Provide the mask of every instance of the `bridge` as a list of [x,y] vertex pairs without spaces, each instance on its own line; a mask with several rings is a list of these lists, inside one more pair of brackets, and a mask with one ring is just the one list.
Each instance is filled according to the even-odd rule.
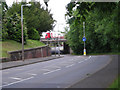
[[66,42],[68,41],[65,39],[54,38],[50,39],[41,38],[41,40],[40,41],[44,43],[49,45],[50,47],[58,45],[62,45],[63,47],[63,53],[66,54],[70,53],[70,48]]
[[43,38],[42,37],[41,42],[45,43],[48,42],[67,42],[67,40],[65,39],[56,39],[58,38],[54,39],[47,39]]

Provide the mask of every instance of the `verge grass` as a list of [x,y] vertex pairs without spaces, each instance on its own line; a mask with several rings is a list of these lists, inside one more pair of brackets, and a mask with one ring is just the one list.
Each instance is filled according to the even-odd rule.
[[[14,51],[23,49],[22,48],[22,44],[12,40],[5,40],[7,41],[0,42],[1,45],[2,43],[2,57],[8,57],[8,56],[7,52],[10,51]],[[24,46],[25,49],[38,47],[42,46],[46,45],[45,44],[39,41],[35,40],[29,40],[31,39],[27,40],[27,44],[25,45]],[[1,57],[0,56],[0,58],[1,58]]]
[[120,75],[110,86],[109,88],[115,88],[119,90],[120,90],[120,85],[119,80],[120,82]]

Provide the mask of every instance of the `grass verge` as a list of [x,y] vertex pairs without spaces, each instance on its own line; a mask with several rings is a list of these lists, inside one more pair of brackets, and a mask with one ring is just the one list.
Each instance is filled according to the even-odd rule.
[[[2,57],[8,57],[8,56],[7,52],[10,51],[14,51],[23,49],[22,48],[22,44],[12,40],[5,40],[7,41],[0,42],[1,45],[2,43]],[[27,44],[25,45],[24,46],[25,49],[38,47],[42,46],[46,45],[45,44],[39,41],[35,40],[29,40],[31,39],[27,40]],[[0,58],[1,58],[1,57],[0,56]]]
[[119,86],[120,76],[110,85],[109,89],[115,89],[120,90],[120,84]]
[[86,55],[120,55],[120,52],[112,52],[108,53],[92,53]]
[[[85,55],[120,55],[120,52],[111,52],[109,53],[88,53]],[[74,53],[73,53],[71,54],[74,55],[78,55]],[[77,54],[79,55],[83,55],[84,54]]]

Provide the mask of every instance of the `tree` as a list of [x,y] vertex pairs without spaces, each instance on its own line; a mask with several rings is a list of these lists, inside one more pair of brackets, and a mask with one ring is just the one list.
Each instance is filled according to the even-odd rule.
[[6,40],[8,37],[8,32],[7,34],[8,29],[6,27],[6,22],[7,20],[6,13],[8,9],[8,7],[6,3],[7,2],[1,2],[0,11],[1,12],[0,15],[1,24],[0,22],[2,30],[0,33],[0,42],[2,40]]
[[31,36],[32,32],[31,33],[32,29],[36,29],[39,33],[41,36],[42,32],[44,32],[49,31],[53,29],[53,25],[55,20],[53,20],[52,16],[53,15],[49,13],[51,12],[43,9],[45,8],[42,8],[40,3],[38,2],[29,2],[33,5],[30,7],[25,8],[24,12],[25,20],[27,25],[28,31],[28,36]]
[[[27,27],[27,30],[28,38],[33,39],[35,39],[34,36],[39,34],[39,38],[40,36],[42,33],[43,32],[45,32],[53,29],[54,25],[53,26],[54,22],[54,21],[52,17],[52,13],[51,15],[49,10],[48,12],[47,8],[46,10],[42,7],[40,3],[35,1],[36,2],[28,2],[32,4],[32,6],[28,7],[24,7],[23,10],[23,20],[25,25],[23,25]],[[8,17],[14,14],[15,13],[17,13],[18,16],[21,16],[21,5],[27,4],[26,2],[22,2],[20,3],[12,3],[14,4],[10,7],[9,8],[8,12],[7,13],[7,17]],[[38,40],[38,35],[36,39]]]
[[87,52],[89,53],[112,52],[116,52],[118,51],[119,45],[118,40],[119,42],[120,38],[118,34],[119,31],[118,30],[118,11],[116,10],[120,10],[118,8],[118,3],[107,3],[103,2],[99,3],[98,2],[94,3],[82,2],[83,3],[77,2],[72,2],[68,4],[67,8],[67,12],[66,16],[68,16],[69,17],[68,22],[70,26],[70,29],[67,35],[67,38],[69,46],[73,49],[74,53],[78,54],[82,53],[83,49],[83,40],[82,42],[83,34],[83,21],[87,22],[86,23],[86,43]]
[[[6,21],[7,24],[6,26],[8,29],[7,33],[8,31],[8,37],[9,35],[8,39],[17,41],[18,42],[22,42],[21,31],[21,16],[20,18],[19,14],[15,13],[12,15],[10,15],[7,19],[7,23]],[[26,43],[27,38],[27,29],[25,25],[25,21],[24,23],[24,28],[23,29],[24,33],[24,37],[25,45],[27,42]]]

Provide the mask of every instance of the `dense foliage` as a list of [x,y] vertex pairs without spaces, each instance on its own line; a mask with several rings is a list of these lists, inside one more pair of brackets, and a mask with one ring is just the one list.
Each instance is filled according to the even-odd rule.
[[[40,2],[36,2],[37,1],[33,2],[28,2],[32,5],[30,7],[26,6],[23,7],[23,23],[24,29],[23,27],[24,31],[24,42],[25,40],[25,43],[27,38],[35,40],[39,40],[40,38],[40,34],[41,36],[42,32],[44,32],[52,30],[54,26],[53,27],[54,21],[52,17],[52,13],[51,15],[49,10],[48,12],[48,9],[44,9],[41,5]],[[21,42],[21,5],[24,5],[28,3],[25,2],[15,3],[14,2],[12,6],[8,8],[7,4],[4,2],[2,3],[3,7],[3,14],[2,12],[3,17],[2,24],[3,24],[2,35],[2,40],[8,40],[6,39],[13,40],[14,40],[18,42]]]
[[1,22],[0,23],[1,27],[0,28],[2,28],[2,30],[0,32],[0,42],[2,40],[6,40],[8,36],[7,30],[8,30],[6,27],[6,23],[7,19],[6,18],[8,17],[5,16],[7,9],[8,11],[8,7],[6,3],[7,2],[0,2],[1,6],[0,4],[0,20]]
[[52,30],[53,28],[54,21],[52,17],[52,14],[49,13],[51,12],[46,9],[45,11],[44,8],[42,8],[39,2],[29,2],[33,5],[32,6],[24,9],[24,13],[25,19],[27,25],[28,31],[28,33],[31,37],[32,32],[31,31],[31,29],[35,28],[33,29],[36,29],[39,33],[41,36],[42,32],[44,32]]
[[120,30],[118,29],[119,23],[118,23],[120,20],[118,14],[119,7],[118,6],[120,3],[115,2],[117,3],[111,2],[113,3],[107,2],[108,3],[104,2],[85,2],[79,3],[81,2],[72,2],[67,5],[67,12],[66,16],[70,18],[66,21],[69,23],[70,29],[68,33],[67,34],[67,38],[69,46],[73,49],[74,53],[78,54],[82,54],[84,46],[83,44],[84,42],[82,41],[83,35],[83,22],[85,22],[85,27],[86,45],[87,53],[97,53],[114,52],[118,52],[119,49],[120,51],[119,43],[120,45],[120,35],[119,37]]
[[[14,40],[18,42],[22,42],[21,33],[21,19],[19,15],[20,14],[15,13],[13,14],[7,18],[6,25],[7,30],[8,29],[7,33],[8,31],[8,37],[9,35],[8,39],[10,40]],[[27,29],[24,23],[24,29],[23,27],[24,35],[24,40],[26,44],[27,36]]]
[[32,32],[29,34],[29,38],[33,40],[39,40],[40,38],[39,32],[35,29],[31,29],[30,31]]

